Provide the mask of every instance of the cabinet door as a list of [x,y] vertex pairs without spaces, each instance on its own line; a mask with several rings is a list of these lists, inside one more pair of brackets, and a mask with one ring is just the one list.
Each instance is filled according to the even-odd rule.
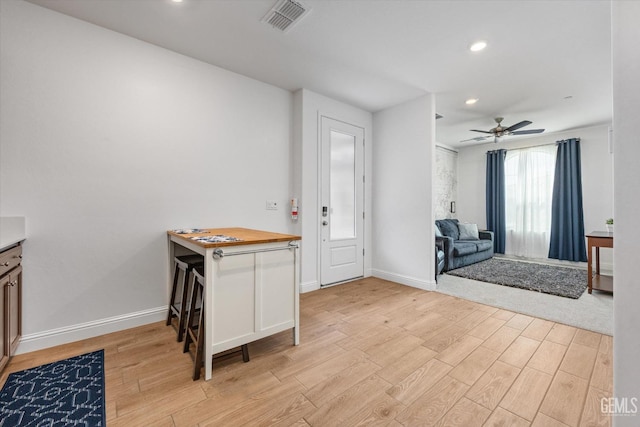
[[22,278],[22,266],[19,266],[9,274],[8,294],[7,303],[9,308],[8,325],[8,341],[10,353],[13,354],[18,345],[21,336],[22,328],[21,322]]
[[9,358],[8,328],[8,301],[9,275],[4,275],[0,280],[0,372],[7,363]]
[[252,336],[256,332],[255,325],[255,254],[245,254],[231,257],[225,257],[217,261],[217,267],[214,274],[213,344],[219,344],[229,342]]
[[257,283],[259,290],[259,330],[264,331],[273,328],[290,328],[294,326],[295,312],[295,268],[293,251],[287,250],[261,253],[257,255],[256,269],[257,273]]

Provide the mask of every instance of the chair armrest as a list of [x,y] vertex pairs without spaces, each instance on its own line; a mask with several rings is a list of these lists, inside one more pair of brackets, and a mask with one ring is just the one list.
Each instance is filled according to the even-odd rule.
[[484,240],[489,240],[493,241],[494,239],[494,234],[492,231],[484,230],[483,231],[479,231],[479,239]]
[[454,249],[453,238],[446,236],[436,237],[436,245],[441,248],[445,254],[445,264],[444,269],[445,271],[449,270],[449,266],[453,266],[453,251]]

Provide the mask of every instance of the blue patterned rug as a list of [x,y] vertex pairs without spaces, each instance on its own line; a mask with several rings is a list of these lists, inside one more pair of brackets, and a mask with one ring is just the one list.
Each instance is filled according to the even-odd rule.
[[94,352],[10,374],[0,393],[0,427],[33,426],[83,426],[90,427],[105,426],[104,381],[104,349]]

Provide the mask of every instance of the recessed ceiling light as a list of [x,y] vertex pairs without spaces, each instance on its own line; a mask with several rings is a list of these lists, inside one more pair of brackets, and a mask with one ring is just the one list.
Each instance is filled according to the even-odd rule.
[[173,2],[177,3],[181,3],[184,1],[182,0],[172,0]]
[[471,99],[467,99],[465,102],[466,105],[471,105],[475,104],[478,100],[477,98],[469,98]]
[[487,44],[485,41],[479,41],[474,43],[470,46],[470,50],[474,52],[477,52],[482,50],[486,48]]

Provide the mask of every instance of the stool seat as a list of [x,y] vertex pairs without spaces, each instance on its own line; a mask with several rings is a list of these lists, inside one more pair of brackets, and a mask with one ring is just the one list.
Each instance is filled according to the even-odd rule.
[[[194,357],[194,369],[192,377],[194,381],[199,379],[203,361],[205,325],[204,317],[205,313],[203,297],[205,284],[204,271],[204,266],[196,266],[192,271],[192,282],[190,287],[191,291],[189,299],[189,303],[188,316],[186,324],[185,339],[183,350],[185,353],[189,351],[190,344],[194,343],[195,350]],[[240,349],[233,353],[241,351],[245,363],[249,361],[248,344],[240,345]],[[224,352],[224,357],[232,353]],[[196,318],[198,323],[193,323]],[[212,364],[212,361],[207,362]]]
[[175,259],[178,262],[186,264],[193,264],[191,265],[199,264],[203,266],[204,264],[204,258],[202,255],[196,254],[192,254],[194,255],[188,255],[176,256]]
[[[187,317],[189,286],[190,285],[189,276],[194,268],[199,268],[204,266],[204,257],[201,255],[194,254],[192,255],[183,255],[174,257],[175,269],[173,281],[171,297],[169,303],[166,325],[171,325],[174,317],[178,318],[177,325],[177,340],[180,342],[184,339],[185,327]],[[181,292],[178,293],[180,272],[182,272],[183,279]],[[180,300],[176,301],[179,294],[181,296]]]

